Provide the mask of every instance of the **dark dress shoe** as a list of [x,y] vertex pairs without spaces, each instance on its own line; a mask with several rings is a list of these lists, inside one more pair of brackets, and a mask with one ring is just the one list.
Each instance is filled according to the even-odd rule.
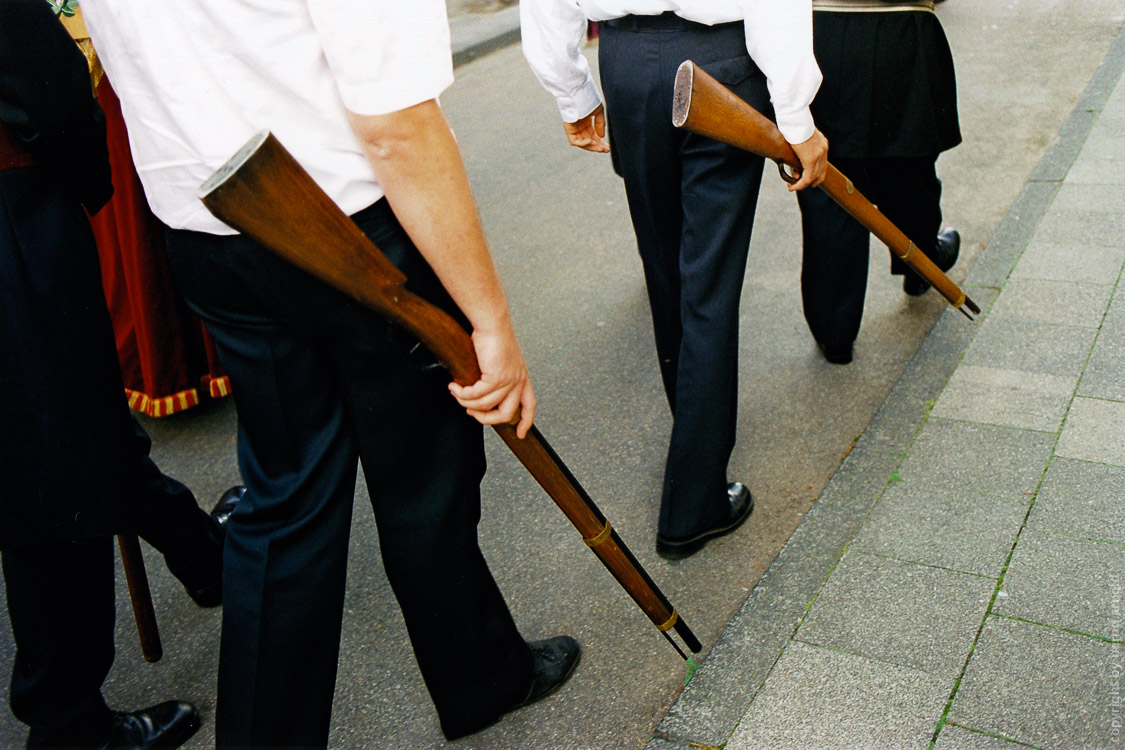
[[192,599],[198,606],[206,608],[219,607],[222,603],[222,550],[225,534],[225,526],[238,503],[246,492],[246,487],[239,485],[226,490],[221,496],[207,519],[208,527],[209,546],[213,551],[202,555],[188,566],[169,564],[170,569],[181,582]]
[[580,660],[581,648],[575,638],[563,635],[545,640],[528,642],[533,657],[531,685],[527,697],[511,709],[518,709],[545,698],[560,688],[572,674]]
[[239,485],[230,488],[223,493],[211,512],[211,517],[224,527],[233,513],[238,503],[246,493],[246,487]]
[[826,361],[833,364],[842,365],[849,364],[853,359],[853,343],[849,342],[845,344],[829,345],[817,342],[819,348]]
[[168,701],[140,711],[131,713],[115,712],[110,737],[99,747],[108,750],[144,750],[150,748],[175,748],[180,746],[196,732],[201,722],[199,712],[190,704],[180,701]]
[[[959,233],[955,229],[947,228],[937,235],[935,247],[930,258],[937,267],[944,272],[952,268],[958,259],[961,241]],[[908,269],[904,275],[903,284],[903,291],[909,296],[919,296],[925,293],[931,285],[915,272]]]
[[202,585],[194,586],[182,581],[189,596],[197,606],[204,608],[213,608],[222,605],[222,577],[220,564],[218,571],[209,577],[208,581]]
[[735,482],[728,485],[729,514],[725,522],[718,526],[685,539],[670,539],[658,533],[656,543],[656,552],[663,558],[669,560],[678,560],[686,558],[699,551],[709,540],[734,532],[750,515],[755,504],[748,488],[741,483]]

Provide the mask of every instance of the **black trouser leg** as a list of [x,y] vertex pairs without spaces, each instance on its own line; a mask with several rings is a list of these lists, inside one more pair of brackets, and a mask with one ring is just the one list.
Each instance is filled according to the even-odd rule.
[[[814,339],[827,346],[841,346],[854,341],[860,328],[866,291],[870,238],[869,232],[820,189],[811,189],[797,193],[802,216],[803,252],[801,286],[805,317]],[[925,253],[932,252],[941,223],[940,197],[941,185],[935,173],[936,156],[915,158],[861,159],[834,158],[833,163],[878,209]],[[914,273],[891,253],[891,274]]]
[[7,602],[16,649],[11,681],[10,702],[14,716],[31,727],[28,746],[94,746],[105,740],[113,718],[102,697],[101,686],[114,660],[114,625],[113,542],[110,536],[79,541],[48,543],[3,550],[2,556]]
[[803,247],[801,287],[804,314],[814,340],[827,347],[845,347],[854,341],[860,329],[866,291],[870,238],[869,232],[823,191],[813,188],[798,192],[797,197],[801,212]]
[[[475,536],[483,458],[481,430],[448,396],[445,373],[419,370],[409,341],[376,315],[241,237],[218,238],[173,232],[168,255],[186,298],[206,320],[232,382],[239,416],[239,458],[248,491],[228,525],[224,575],[224,613],[216,729],[219,746],[323,746],[327,741],[340,638],[349,530],[358,455],[362,452],[389,580],[400,599],[417,658],[446,730],[451,736],[486,725],[528,692],[529,655],[482,560]],[[411,280],[411,289],[432,295],[427,267],[382,202],[359,218],[362,227]]]
[[607,28],[600,39],[601,72],[616,166],[623,177],[649,294],[658,356],[673,419],[658,531],[667,538],[685,538],[724,520],[728,512],[726,470],[735,438],[739,305],[763,160],[738,149],[673,128],[668,115],[676,69],[683,60],[692,58],[758,109],[770,112],[764,77],[746,53],[744,32],[739,24],[711,29],[641,32]]

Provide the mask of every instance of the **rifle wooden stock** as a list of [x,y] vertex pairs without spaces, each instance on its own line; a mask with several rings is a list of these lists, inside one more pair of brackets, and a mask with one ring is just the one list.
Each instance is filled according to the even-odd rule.
[[[778,163],[783,179],[791,183],[796,180],[784,167],[798,173],[802,170],[800,160],[775,124],[744,101],[691,61],[685,61],[678,69],[674,87],[673,125],[762,156]],[[900,230],[857,190],[849,179],[829,163],[825,180],[819,187],[937,290],[951,304],[971,320],[981,309]]]
[[[476,382],[481,374],[469,334],[446,313],[403,288],[406,278],[329,198],[270,132],[261,132],[250,141],[199,189],[202,202],[216,217],[301,268],[411,332],[448,368],[454,380],[464,386]],[[601,561],[679,653],[687,657],[668,633],[674,629],[692,652],[699,652],[701,644],[538,430],[533,427],[525,439],[518,438],[513,425],[499,425],[493,428],[560,508]]]

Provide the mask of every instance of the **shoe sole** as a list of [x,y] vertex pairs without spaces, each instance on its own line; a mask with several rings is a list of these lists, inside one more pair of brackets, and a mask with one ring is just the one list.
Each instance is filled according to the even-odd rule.
[[658,555],[667,560],[679,560],[687,558],[699,551],[711,540],[728,534],[739,528],[751,515],[754,509],[754,500],[751,495],[747,511],[728,526],[704,532],[690,539],[674,542],[658,539],[656,543],[656,551]]

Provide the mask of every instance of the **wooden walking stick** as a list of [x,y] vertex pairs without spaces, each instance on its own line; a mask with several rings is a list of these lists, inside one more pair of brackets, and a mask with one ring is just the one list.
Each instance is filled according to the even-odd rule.
[[[751,152],[777,162],[782,178],[791,184],[798,179],[785,169],[800,172],[801,162],[774,123],[756,110],[691,61],[685,61],[678,69],[675,82],[673,108],[673,125]],[[851,181],[829,163],[825,180],[819,187],[937,290],[951,304],[971,320],[981,309],[904,234],[855,188]]]
[[[301,268],[412,333],[438,358],[458,384],[469,385],[480,379],[480,371],[470,335],[445,312],[404,288],[406,277],[333,202],[269,131],[258,134],[199,188],[202,201],[216,217]],[[579,483],[534,426],[524,439],[518,438],[513,425],[495,425],[494,429],[570,520],[590,548],[684,659],[688,657],[669,633],[674,630],[691,652],[698,652],[702,646]]]
[[149,662],[156,662],[162,657],[163,651],[144,562],[138,538],[135,534],[120,534],[117,538],[141,646],[143,658]]

